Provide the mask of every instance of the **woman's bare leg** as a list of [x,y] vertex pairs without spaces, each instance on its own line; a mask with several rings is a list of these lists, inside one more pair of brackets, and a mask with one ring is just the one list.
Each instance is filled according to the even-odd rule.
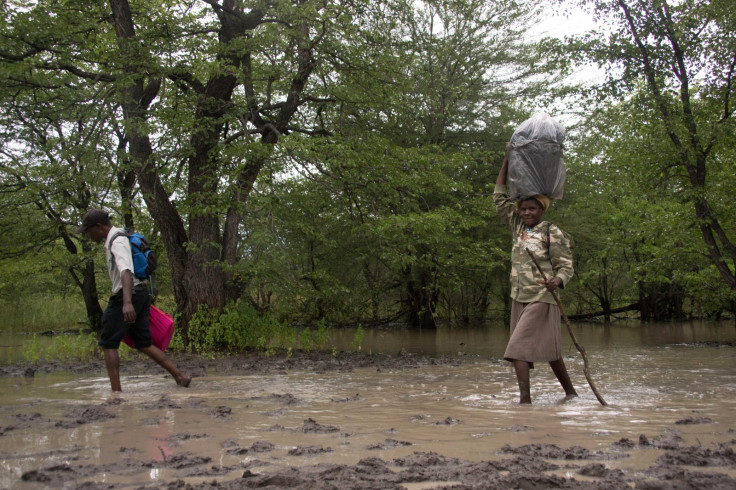
[[564,389],[567,396],[577,396],[577,393],[571,381],[565,365],[564,361],[561,357],[560,359],[554,361],[550,361],[549,364],[558,380]]
[[529,364],[527,361],[517,360],[513,360],[513,364],[515,369],[520,392],[520,404],[531,404],[530,389],[530,373]]

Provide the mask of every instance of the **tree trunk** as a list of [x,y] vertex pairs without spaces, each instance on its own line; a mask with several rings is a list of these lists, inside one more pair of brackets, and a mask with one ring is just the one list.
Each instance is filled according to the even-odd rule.
[[[72,267],[69,268],[69,272],[73,280],[79,288],[82,294],[85,305],[88,322],[91,329],[97,332],[101,330],[101,320],[103,311],[99,303],[99,299],[96,282],[95,269],[95,264],[93,260],[87,260],[84,264],[84,268],[81,272],[81,280],[79,276],[79,270]],[[74,241],[66,234],[62,232],[62,237],[66,247],[69,252],[74,255],[78,255],[78,250]],[[89,253],[91,246],[89,241],[83,240],[82,245],[82,250]]]
[[370,312],[371,320],[377,321],[379,317],[380,307],[380,301],[379,299],[380,293],[377,286],[378,282],[370,268],[368,261],[363,260],[362,274],[367,286],[370,297],[370,306],[371,304]]
[[93,331],[98,332],[101,330],[101,320],[103,311],[100,305],[95,276],[95,266],[94,261],[89,260],[86,265],[83,275],[83,279],[80,286],[84,300],[87,316],[90,327]]
[[473,312],[470,316],[470,320],[471,324],[481,324],[487,316],[490,305],[490,285],[487,285],[477,292],[477,298],[474,304]]
[[[101,331],[101,320],[103,311],[99,303],[95,272],[95,264],[93,260],[89,259],[84,262],[84,268],[81,272],[81,280],[79,268],[69,267],[69,272],[73,280],[80,289],[85,305],[89,325],[92,330],[96,332]],[[58,227],[59,234],[68,252],[74,256],[79,256],[79,251],[76,241],[66,232],[66,223],[59,218],[61,217],[49,207],[47,213],[47,217],[55,222]],[[90,252],[92,248],[91,242],[87,240],[81,240],[82,252]],[[80,211],[88,209],[89,203],[85,200],[79,203]]]
[[[568,315],[568,320],[582,320],[589,319],[604,315],[604,311],[596,311],[598,312],[576,314]],[[640,311],[640,307],[639,303],[635,303],[626,306],[615,308],[610,310],[610,314],[627,312],[630,311]]]
[[408,321],[412,327],[423,329],[437,329],[435,314],[439,293],[432,279],[432,273],[425,268],[416,266],[410,269],[407,273],[408,279],[406,285],[406,302],[408,309]]
[[642,321],[666,321],[683,319],[683,291],[676,284],[656,282],[658,283],[640,283],[639,288],[639,301],[641,317]]
[[[135,224],[133,216],[136,174],[129,162],[123,162],[118,166],[118,171],[116,176],[121,197],[121,201],[123,214],[123,224],[125,228],[131,229],[135,229]],[[125,152],[125,142],[121,141],[118,148],[120,153],[127,156]]]
[[611,302],[606,299],[602,299],[601,302],[601,306],[604,318],[604,323],[609,323],[611,318],[612,313],[611,308]]

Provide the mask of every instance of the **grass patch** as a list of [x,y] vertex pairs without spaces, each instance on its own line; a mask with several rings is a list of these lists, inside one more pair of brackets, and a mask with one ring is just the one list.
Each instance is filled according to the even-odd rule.
[[[97,334],[80,330],[78,334],[70,333],[55,335],[49,339],[46,335],[33,334],[23,345],[23,361],[35,364],[46,362],[88,362],[93,359],[102,359],[102,350],[97,344]],[[120,344],[118,351],[121,360],[128,360],[137,355],[144,356],[136,350],[131,348],[124,344]]]
[[82,362],[87,361],[99,355],[99,349],[97,345],[97,336],[93,333],[85,333],[81,331],[77,334],[68,333],[70,334],[55,335],[48,340],[42,336],[34,333],[23,345],[23,361],[35,363],[53,361],[77,361]]
[[[71,332],[52,336],[33,334],[23,343],[22,352],[22,361],[35,364],[47,362],[88,362],[93,359],[102,359],[102,349],[97,345],[98,338],[96,333],[81,330],[77,333]],[[138,355],[145,358],[145,356],[122,342],[118,351],[121,360],[129,360]]]
[[50,295],[35,295],[16,298],[12,301],[5,299],[0,300],[0,309],[4,312],[3,319],[6,327],[12,332],[25,332],[29,333],[51,331],[63,331],[74,330],[87,325],[86,308],[80,296]]
[[[272,355],[279,351],[291,352],[295,350],[311,351],[316,350],[329,350],[330,332],[323,319],[315,328],[298,329],[284,323],[280,323],[267,315],[260,315],[248,302],[230,304],[221,312],[202,306],[190,322],[188,345],[184,345],[180,330],[176,329],[168,351],[190,352],[212,357],[221,353],[256,352]],[[81,298],[49,295],[25,297],[12,304],[6,300],[0,301],[9,318],[8,324],[10,333],[24,333],[22,344],[22,361],[33,363],[58,361],[63,362],[84,362],[101,357],[101,351],[97,344],[98,336],[85,328],[86,312]],[[174,298],[159,297],[156,305],[168,312],[175,312]],[[122,344],[119,350],[121,359],[127,359],[138,354],[136,350]],[[359,330],[359,338],[354,339],[353,347],[359,350],[363,332]],[[48,331],[58,332],[52,336],[39,334]]]

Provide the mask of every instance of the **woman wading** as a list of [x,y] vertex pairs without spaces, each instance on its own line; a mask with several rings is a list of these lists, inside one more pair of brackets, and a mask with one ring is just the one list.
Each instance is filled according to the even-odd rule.
[[[548,362],[567,396],[577,396],[562,359],[560,311],[551,292],[564,287],[573,275],[573,264],[569,241],[557,226],[540,219],[549,206],[551,200],[546,196],[540,195],[517,201],[511,200],[506,187],[508,168],[508,154],[497,178],[494,194],[494,201],[497,212],[509,225],[513,234],[511,281],[512,308],[510,325],[511,333],[504,357],[514,365],[520,392],[520,403],[525,404],[531,403],[530,384],[530,371],[534,366],[534,362]],[[549,279],[545,281],[541,278],[526,250],[532,252]]]

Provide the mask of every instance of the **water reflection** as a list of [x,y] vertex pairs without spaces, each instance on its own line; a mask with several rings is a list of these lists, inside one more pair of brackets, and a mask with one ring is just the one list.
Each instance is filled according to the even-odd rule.
[[[363,330],[364,335],[361,345],[362,351],[394,355],[403,352],[437,355],[474,355],[499,358],[503,355],[508,339],[508,327],[498,322],[481,328],[454,328],[442,327],[437,330],[418,330],[401,327]],[[653,346],[686,343],[715,342],[733,342],[736,338],[736,329],[733,320],[719,322],[698,321],[663,323],[618,322],[610,324],[594,323],[572,323],[572,329],[578,340],[586,349],[613,349],[631,346]],[[3,332],[0,347],[0,363],[14,362],[22,358],[23,346],[31,341],[29,335],[10,332]],[[356,328],[331,329],[328,347],[334,347],[339,350],[353,350]],[[37,336],[36,341],[41,349],[51,342],[51,336]],[[562,340],[572,346],[564,324]]]
[[[390,329],[364,330],[364,338],[361,344],[363,351],[390,354],[396,354],[402,351],[438,355],[474,355],[494,357],[501,357],[508,341],[508,327],[495,323],[484,328],[469,329],[459,328],[441,328],[436,331],[428,330],[415,330],[404,328]],[[733,342],[736,337],[736,329],[732,321],[726,322],[709,322],[701,321],[662,323],[643,323],[631,321],[611,324],[593,323],[573,323],[572,329],[577,339],[586,349],[603,349],[636,346],[653,346],[686,343],[715,342]],[[344,350],[351,349],[355,336],[356,328],[332,330],[331,342],[339,349]],[[563,341],[574,348],[564,325],[563,326]]]

